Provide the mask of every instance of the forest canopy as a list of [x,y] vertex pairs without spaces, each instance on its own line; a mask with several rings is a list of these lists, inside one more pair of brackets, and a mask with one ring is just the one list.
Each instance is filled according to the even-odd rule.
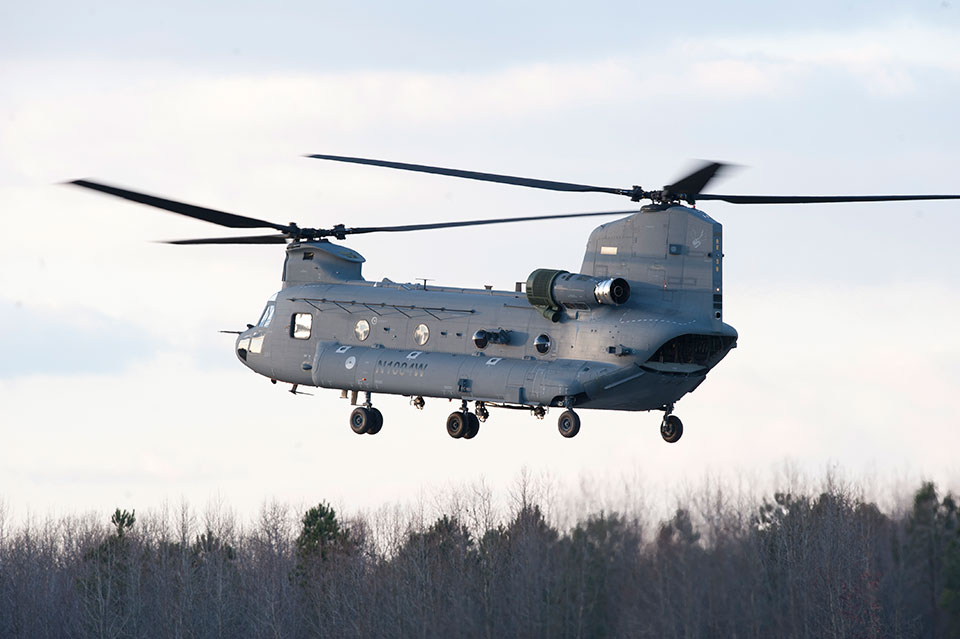
[[652,519],[634,512],[599,510],[562,524],[524,491],[509,510],[496,517],[487,497],[478,494],[430,516],[397,508],[389,514],[343,516],[325,501],[298,513],[277,504],[265,505],[257,521],[244,527],[220,508],[199,519],[185,504],[176,512],[142,514],[121,508],[107,515],[27,521],[14,526],[0,515],[0,637],[701,637],[734,636],[819,637],[960,637],[960,530],[957,498],[923,482],[901,508],[887,513],[851,488],[829,484],[813,492],[779,491],[749,504],[723,498],[722,491],[691,495],[664,518]]

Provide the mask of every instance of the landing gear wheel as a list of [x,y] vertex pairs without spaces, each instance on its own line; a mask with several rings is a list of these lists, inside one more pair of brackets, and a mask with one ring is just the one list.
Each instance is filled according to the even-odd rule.
[[561,435],[566,438],[571,438],[577,435],[580,429],[580,417],[572,410],[565,410],[560,416],[558,420],[558,429]]
[[381,412],[375,408],[370,408],[369,411],[371,419],[371,423],[366,432],[367,434],[374,435],[380,432],[383,425],[383,417]]
[[366,434],[375,423],[375,417],[371,414],[372,410],[365,407],[357,407],[352,412],[349,419],[351,429],[357,434]]
[[662,421],[660,429],[661,435],[666,442],[671,443],[677,442],[681,437],[683,433],[683,425],[680,419],[674,415],[666,415]]
[[447,419],[446,428],[449,435],[453,438],[458,439],[464,437],[469,428],[469,413],[457,411],[450,414]]
[[466,439],[472,439],[478,434],[480,426],[480,421],[477,415],[471,413],[467,413],[468,423],[468,429],[462,437]]

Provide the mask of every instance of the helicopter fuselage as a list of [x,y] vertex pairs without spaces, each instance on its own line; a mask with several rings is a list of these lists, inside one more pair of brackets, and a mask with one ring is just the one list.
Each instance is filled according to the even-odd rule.
[[[624,410],[653,410],[669,405],[697,387],[733,344],[737,333],[725,325],[718,329],[709,322],[643,309],[641,304],[572,311],[564,320],[555,323],[541,316],[522,293],[429,287],[383,281],[336,284],[307,284],[284,289],[267,306],[261,324],[242,333],[237,340],[237,353],[246,366],[271,379],[304,386],[521,405],[562,406],[568,401],[576,407]],[[479,348],[474,337],[480,331],[505,334],[505,340]],[[674,341],[677,349],[661,348]]]
[[[736,343],[736,331],[722,321],[713,288],[719,289],[719,234],[709,227],[720,225],[692,208],[653,209],[619,222],[648,225],[659,246],[652,258],[641,255],[615,273],[628,276],[630,296],[624,303],[562,303],[548,313],[523,292],[364,281],[359,273],[363,258],[349,248],[327,242],[291,243],[284,271],[284,287],[268,304],[258,324],[237,338],[236,353],[247,367],[275,381],[351,391],[445,398],[521,407],[558,406],[637,411],[664,409],[695,388]],[[594,254],[628,259],[627,247],[615,249],[611,237],[632,242],[614,223],[597,228]],[[672,265],[688,271],[670,286],[651,283],[637,268],[666,279]],[[670,218],[694,239],[668,243]],[[696,281],[693,263],[701,263],[706,284]],[[599,269],[588,263],[592,249],[589,242],[583,271]],[[665,294],[675,303],[664,305]]]

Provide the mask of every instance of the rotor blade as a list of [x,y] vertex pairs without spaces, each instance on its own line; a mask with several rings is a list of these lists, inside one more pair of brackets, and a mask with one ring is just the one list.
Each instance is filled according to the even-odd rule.
[[290,227],[286,225],[281,225],[266,221],[184,203],[125,189],[87,180],[75,180],[67,183],[143,204],[223,226],[234,228],[260,228],[265,227],[287,232]]
[[164,241],[162,243],[178,245],[222,244],[283,244],[287,242],[286,236],[281,234],[276,235],[248,236],[212,238],[186,239],[182,240]]
[[345,234],[358,234],[380,232],[398,232],[472,226],[552,219],[596,216],[631,215],[640,212],[636,210],[626,210],[624,211],[613,211],[563,214],[475,220],[435,223],[413,224],[409,225],[345,228]]
[[411,171],[429,173],[482,181],[502,183],[520,186],[550,190],[572,192],[599,192],[623,195],[632,195],[633,191],[608,187],[603,187],[494,174],[446,168],[362,158],[317,154],[305,156],[305,157],[390,168]]
[[801,203],[831,203],[854,202],[901,201],[926,200],[937,200],[960,199],[960,195],[932,195],[928,194],[910,195],[862,195],[840,196],[782,196],[760,195],[738,195],[698,194],[696,200],[719,200],[739,204],[778,204]]
[[672,193],[679,194],[685,194],[691,196],[696,196],[716,175],[720,171],[728,165],[716,162],[712,162],[706,164],[694,172],[682,178],[673,184],[666,186],[665,189]]

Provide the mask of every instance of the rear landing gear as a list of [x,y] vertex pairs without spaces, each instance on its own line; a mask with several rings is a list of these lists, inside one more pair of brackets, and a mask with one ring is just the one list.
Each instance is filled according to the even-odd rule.
[[558,429],[561,435],[566,438],[571,438],[577,435],[580,429],[580,418],[573,410],[568,409],[561,414],[558,420]]
[[661,423],[660,430],[662,438],[669,443],[674,443],[680,440],[683,433],[683,425],[680,419],[676,416],[672,414],[672,406],[668,407]]

